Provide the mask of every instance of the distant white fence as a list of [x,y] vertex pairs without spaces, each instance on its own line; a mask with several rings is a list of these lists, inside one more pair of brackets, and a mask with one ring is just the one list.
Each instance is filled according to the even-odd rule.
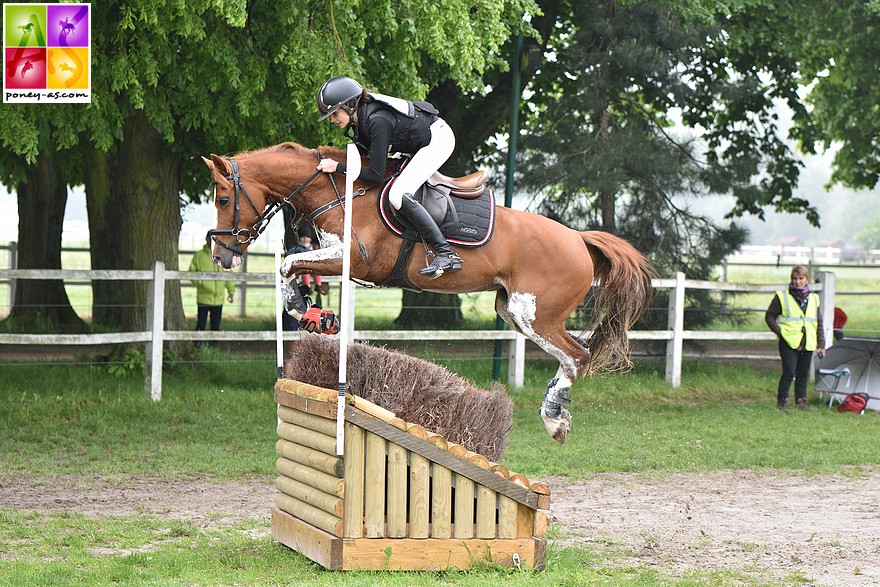
[[[244,336],[250,341],[276,341],[276,331],[164,331],[164,293],[166,280],[210,280],[273,284],[278,276],[268,273],[226,273],[166,271],[163,263],[157,261],[152,271],[58,270],[0,270],[0,279],[39,279],[140,280],[149,282],[145,331],[80,335],[38,334],[0,334],[0,345],[85,345],[145,343],[145,390],[155,402],[161,399],[163,349],[165,341],[197,341],[218,340],[241,341]],[[773,341],[776,336],[769,332],[704,331],[684,330],[685,289],[697,289],[741,293],[771,293],[779,289],[778,285],[740,285],[720,282],[686,280],[683,273],[676,273],[672,279],[656,279],[651,282],[655,289],[669,289],[667,329],[651,331],[634,330],[629,332],[630,339],[666,341],[665,379],[673,388],[680,385],[684,340],[749,341]],[[508,385],[520,388],[524,383],[525,337],[510,330],[362,331],[355,330],[353,336],[355,340],[417,341],[438,340],[459,341],[488,340],[508,342]],[[819,271],[814,289],[819,292],[827,341],[831,339],[835,289],[835,277],[833,273]],[[283,332],[283,340],[299,340],[300,332]]]
[[869,249],[856,245],[848,245],[840,247],[814,247],[798,245],[746,245],[734,254],[727,257],[726,262],[731,264],[744,263],[777,264],[785,265],[798,264],[808,265],[869,264],[877,264],[880,260],[880,250],[874,249]]

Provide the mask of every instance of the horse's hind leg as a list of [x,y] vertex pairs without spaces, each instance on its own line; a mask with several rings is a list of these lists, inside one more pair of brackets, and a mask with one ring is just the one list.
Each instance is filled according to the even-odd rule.
[[555,325],[545,324],[536,317],[536,299],[534,295],[515,292],[511,295],[499,290],[496,300],[496,310],[502,318],[518,331],[527,336],[546,352],[558,360],[560,365],[554,378],[549,381],[539,412],[549,435],[561,444],[565,443],[571,424],[571,414],[565,407],[571,404],[570,389],[573,382],[589,365],[590,357],[588,349],[565,331],[564,324]]
[[555,376],[548,383],[539,413],[550,436],[560,444],[564,444],[571,426],[571,415],[566,406],[571,406],[570,391],[572,383],[564,374],[564,369],[560,366]]

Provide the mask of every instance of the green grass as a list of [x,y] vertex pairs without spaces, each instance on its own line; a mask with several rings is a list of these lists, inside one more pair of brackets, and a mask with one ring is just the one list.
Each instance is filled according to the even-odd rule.
[[[683,587],[702,585],[779,585],[734,571],[705,573],[693,572],[680,579],[667,578],[660,571],[635,564],[627,565],[614,556],[603,558],[584,549],[549,546],[544,572],[509,569],[486,563],[468,572],[330,572],[271,540],[267,520],[257,518],[235,526],[206,529],[185,521],[170,521],[152,516],[91,518],[78,514],[39,514],[0,510],[0,525],[3,550],[0,556],[0,581],[6,587],[87,586],[128,585],[140,587],[194,585],[245,585],[254,587],[283,585],[348,586],[442,586],[481,587],[497,583],[521,586],[569,586],[644,587],[660,585]],[[794,575],[787,585],[796,584]]]
[[[813,410],[782,415],[774,409],[776,374],[696,363],[685,364],[680,389],[669,388],[657,368],[648,364],[629,374],[597,376],[577,383],[573,389],[573,429],[564,448],[549,441],[537,414],[546,380],[554,372],[550,361],[529,366],[525,389],[509,391],[515,402],[514,424],[504,462],[511,469],[531,476],[562,476],[578,478],[605,471],[670,471],[730,468],[799,470],[809,474],[838,472],[880,461],[873,444],[878,414],[854,417],[827,410],[814,398]],[[169,367],[165,375],[162,402],[150,402],[138,373],[117,377],[98,367],[66,366],[7,366],[0,387],[0,425],[6,432],[0,438],[0,463],[4,475],[69,473],[100,474],[210,475],[222,479],[271,474],[274,461],[275,416],[272,394],[272,360],[266,357],[249,357],[202,365],[186,364]],[[444,361],[478,385],[487,386],[491,370],[489,360]]]
[[[548,439],[536,411],[555,364],[546,360],[528,364],[525,389],[510,391],[515,403],[514,422],[503,464],[536,480],[553,475],[577,479],[604,472],[635,471],[648,476],[735,468],[803,475],[836,474],[857,475],[880,462],[875,446],[878,415],[842,415],[814,402],[809,411],[783,414],[774,409],[776,374],[696,362],[684,365],[681,388],[671,389],[663,380],[662,368],[646,362],[630,373],[598,376],[577,383],[573,390],[573,429],[564,447]],[[269,357],[239,357],[211,354],[212,363],[168,365],[161,403],[152,403],[144,392],[142,375],[112,376],[104,367],[76,365],[5,365],[0,384],[0,483],[17,476],[113,476],[122,482],[138,475],[171,479],[208,477],[219,482],[247,478],[269,481],[274,476],[275,406],[272,395],[274,361]],[[0,510],[0,584],[13,586],[196,585],[301,585],[480,586],[497,583],[516,585],[687,586],[719,585],[744,586],[811,584],[800,572],[770,579],[763,570],[691,571],[679,578],[642,563],[635,553],[607,548],[559,547],[551,541],[544,573],[522,572],[485,564],[472,571],[408,573],[329,572],[269,539],[269,517],[261,514],[232,526],[204,526],[157,516],[91,517],[74,513]],[[442,362],[482,387],[489,385],[491,361],[446,358]],[[553,525],[549,537],[560,537],[561,528]]]

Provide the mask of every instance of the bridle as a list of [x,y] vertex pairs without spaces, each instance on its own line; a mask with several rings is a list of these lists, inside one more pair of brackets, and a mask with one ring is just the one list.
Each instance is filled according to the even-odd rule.
[[[318,169],[303,183],[286,197],[279,201],[273,201],[261,213],[256,207],[241,180],[238,163],[230,158],[231,174],[224,177],[233,183],[234,195],[233,227],[224,229],[216,228],[207,231],[207,237],[224,248],[240,256],[244,254],[241,245],[253,243],[265,230],[274,215],[287,206],[295,213],[296,209],[291,200],[311,183],[322,172]],[[258,217],[256,222],[249,228],[239,228],[239,219],[242,194]],[[227,244],[216,237],[219,235],[232,235],[235,239],[235,243]],[[341,201],[337,190],[337,200]]]
[[[304,215],[299,213],[292,201],[294,197],[305,189],[315,178],[324,172],[317,170],[287,196],[279,201],[273,201],[261,213],[253,202],[241,180],[238,163],[234,160],[230,159],[231,174],[224,177],[233,183],[234,195],[234,207],[232,228],[223,229],[216,228],[207,231],[207,237],[224,248],[239,256],[245,255],[240,245],[253,243],[266,229],[272,217],[285,207],[289,208],[295,220],[295,226]],[[306,216],[310,222],[314,223],[315,219],[324,213],[343,204],[343,200],[334,178],[332,174],[327,174],[335,195],[335,199],[317,208]],[[258,217],[256,221],[251,228],[239,228],[240,203],[242,193]],[[357,242],[362,258],[367,260],[367,253],[360,241],[356,232],[352,233]],[[227,244],[217,238],[218,235],[232,235],[235,239],[235,243]],[[364,195],[366,191],[361,187],[354,195]],[[318,162],[323,158],[317,149],[316,154]]]

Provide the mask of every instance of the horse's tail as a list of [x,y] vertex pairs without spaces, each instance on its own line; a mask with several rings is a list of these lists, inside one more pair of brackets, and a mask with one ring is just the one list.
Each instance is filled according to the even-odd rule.
[[594,301],[594,306],[587,327],[592,332],[586,345],[591,354],[590,370],[594,372],[631,368],[627,331],[641,316],[650,304],[653,294],[651,282],[654,272],[643,255],[628,242],[609,233],[598,231],[588,231],[580,232],[593,260],[596,278],[600,281]]

